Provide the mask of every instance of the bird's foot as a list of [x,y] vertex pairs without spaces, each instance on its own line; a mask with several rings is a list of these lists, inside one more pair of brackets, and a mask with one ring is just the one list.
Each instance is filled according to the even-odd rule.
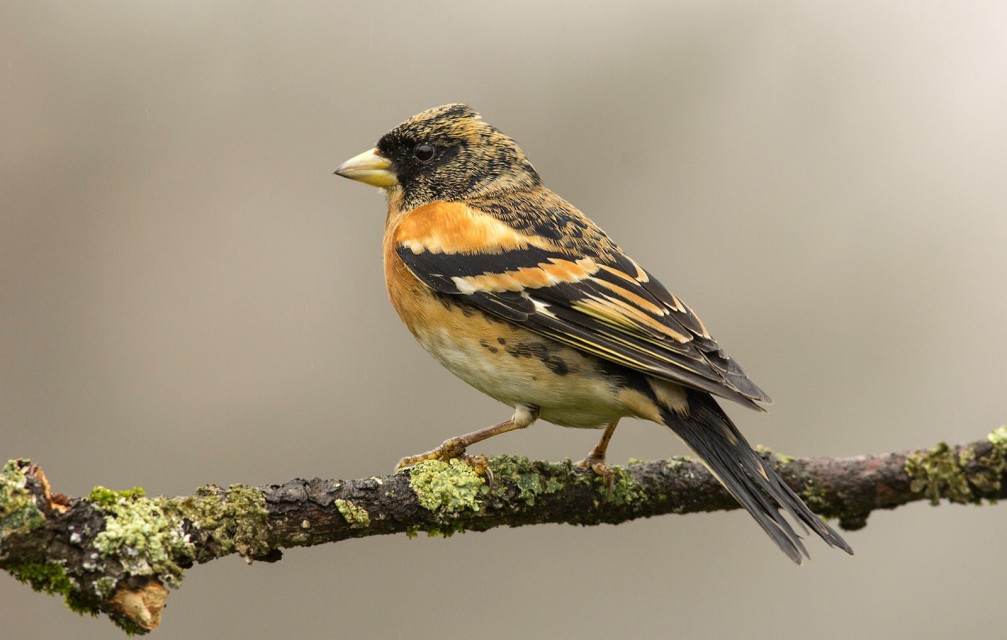
[[458,438],[452,438],[444,442],[437,448],[427,452],[402,458],[395,467],[395,471],[400,471],[425,461],[432,460],[438,460],[444,462],[448,462],[453,459],[459,459],[471,467],[478,475],[483,476],[492,484],[493,477],[488,458],[484,455],[465,455],[465,444]]
[[463,457],[465,453],[465,445],[457,438],[452,438],[445,441],[438,447],[430,451],[402,458],[396,465],[395,470],[399,471],[406,468],[414,466],[421,462],[429,460],[438,460],[443,462],[447,462],[452,459]]
[[578,467],[592,470],[597,475],[602,479],[610,493],[615,479],[615,472],[613,468],[607,464],[604,456],[596,456],[593,451],[589,456],[574,464]]

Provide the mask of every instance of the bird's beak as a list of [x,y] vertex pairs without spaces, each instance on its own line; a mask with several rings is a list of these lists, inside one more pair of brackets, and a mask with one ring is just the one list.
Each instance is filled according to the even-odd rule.
[[378,187],[387,188],[398,184],[397,176],[391,169],[391,161],[379,154],[377,147],[360,154],[344,162],[335,170],[335,174],[347,178],[363,182]]

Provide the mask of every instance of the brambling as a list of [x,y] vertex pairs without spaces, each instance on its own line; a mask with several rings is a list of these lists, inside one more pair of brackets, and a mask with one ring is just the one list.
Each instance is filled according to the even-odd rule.
[[448,440],[432,451],[402,459],[399,469],[431,458],[444,460],[463,455],[467,447],[495,435],[527,427],[539,418],[567,427],[605,428],[600,441],[580,465],[606,474],[605,451],[619,420],[627,416],[653,421],[675,431],[789,557],[799,564],[808,555],[800,537],[778,506],[831,545],[852,553],[849,545],[808,507],[753,450],[712,396],[719,396],[759,410],[771,400],[717,344],[695,312],[619,248],[599,226],[547,187],[515,141],[487,123],[467,105],[451,104],[421,112],[385,134],[375,147],[341,164],[335,174],[385,189],[388,205],[383,244],[385,282],[392,304],[418,342],[447,369],[482,392],[514,408],[510,420]]

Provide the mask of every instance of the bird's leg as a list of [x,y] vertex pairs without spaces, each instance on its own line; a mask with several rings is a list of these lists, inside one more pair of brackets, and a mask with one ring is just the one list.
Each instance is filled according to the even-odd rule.
[[[400,470],[426,460],[436,460],[447,461],[464,455],[467,447],[497,435],[529,426],[537,419],[539,411],[537,407],[519,405],[512,418],[501,423],[444,441],[439,447],[427,452],[402,458],[396,466],[396,470]],[[477,466],[487,468],[488,462],[483,458]]]
[[599,442],[591,451],[586,458],[576,463],[578,467],[591,469],[598,475],[603,477],[607,485],[611,487],[614,477],[614,473],[610,466],[606,463],[606,454],[608,445],[618,424],[617,419],[606,426],[605,430]]

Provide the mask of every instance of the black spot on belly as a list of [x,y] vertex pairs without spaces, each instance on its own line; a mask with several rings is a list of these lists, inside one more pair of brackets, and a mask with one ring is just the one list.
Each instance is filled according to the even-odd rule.
[[484,339],[481,339],[479,345],[486,349],[491,353],[498,353],[499,349],[497,347],[490,345],[488,341]]
[[507,340],[506,339],[502,337],[498,337],[497,340],[497,342],[501,345],[505,345],[507,344]]

